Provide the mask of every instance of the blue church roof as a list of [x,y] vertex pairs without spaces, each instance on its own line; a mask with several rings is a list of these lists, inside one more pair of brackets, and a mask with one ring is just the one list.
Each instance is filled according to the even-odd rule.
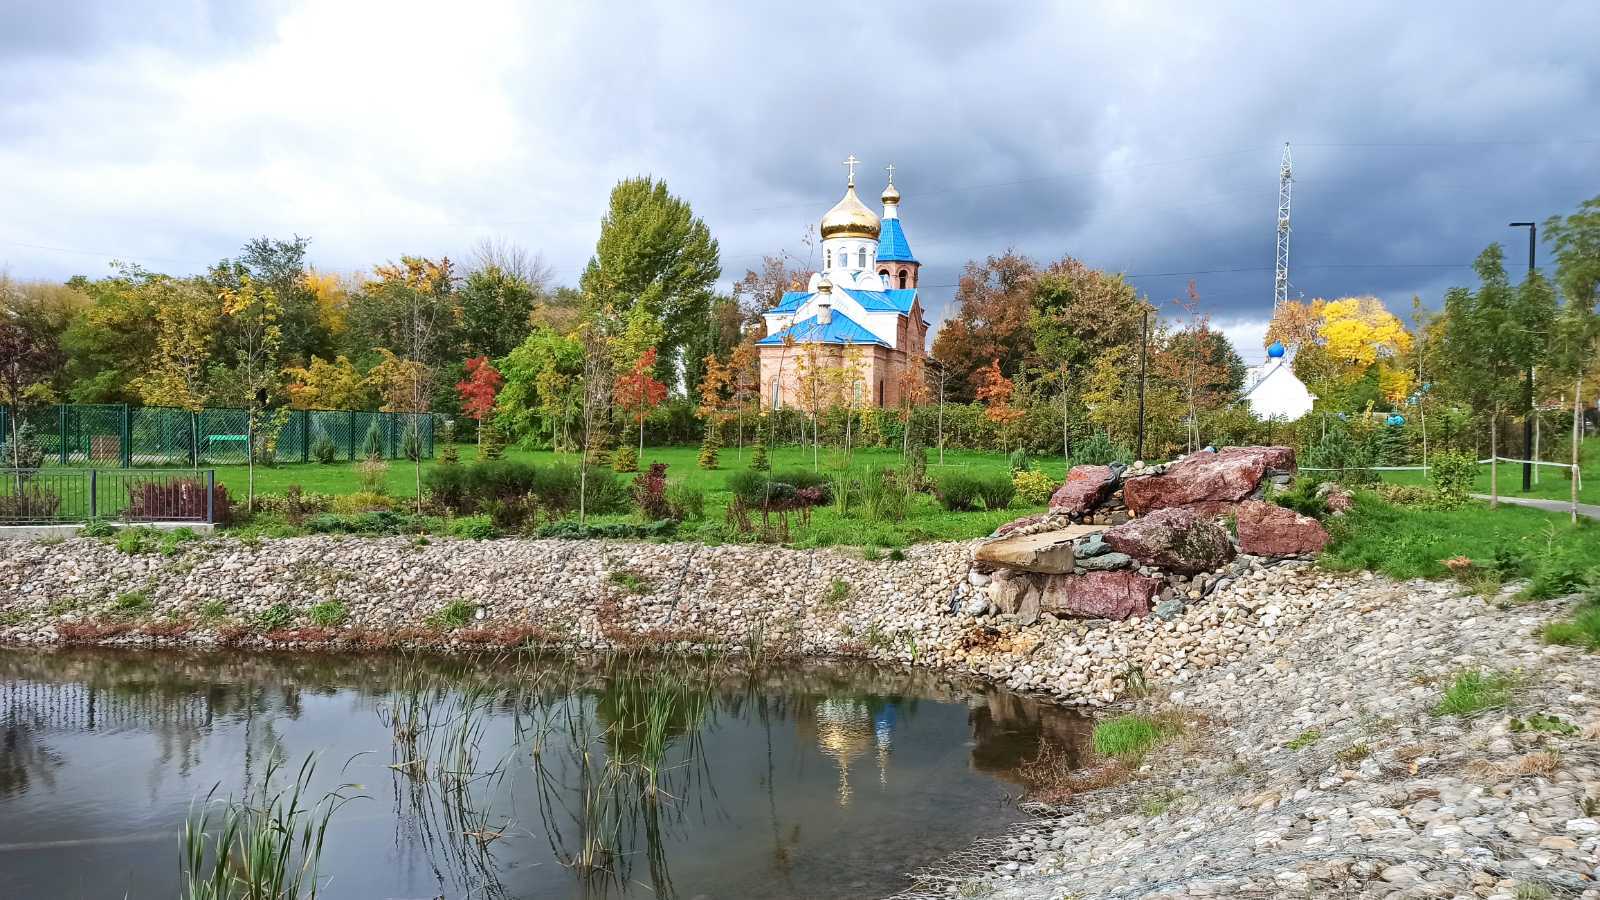
[[878,261],[903,262],[917,262],[913,255],[898,218],[882,219],[877,257]]
[[781,345],[786,335],[792,335],[797,343],[856,344],[874,344],[886,347],[890,345],[841,312],[834,310],[828,324],[820,324],[814,316],[795,323],[788,328],[758,340],[757,345]]
[[[859,303],[864,310],[872,312],[897,312],[903,314],[909,314],[916,297],[916,289],[895,289],[880,291],[867,291],[852,289],[835,288],[840,292],[846,294]],[[778,305],[771,309],[770,313],[792,313],[797,311],[814,296],[813,292],[797,291],[789,291],[784,294]]]

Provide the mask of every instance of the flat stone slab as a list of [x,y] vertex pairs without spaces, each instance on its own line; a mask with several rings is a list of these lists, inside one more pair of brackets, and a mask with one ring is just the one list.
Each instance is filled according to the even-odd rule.
[[1063,528],[1034,534],[1003,537],[983,544],[976,551],[975,560],[990,565],[1043,574],[1063,574],[1072,572],[1074,565],[1073,541],[1103,531],[1105,526],[1093,525],[1070,525]]

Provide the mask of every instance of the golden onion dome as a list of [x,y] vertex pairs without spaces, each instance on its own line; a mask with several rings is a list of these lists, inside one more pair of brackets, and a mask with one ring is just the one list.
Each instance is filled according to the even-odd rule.
[[878,216],[863,204],[857,195],[852,182],[841,200],[821,218],[820,234],[823,239],[835,237],[855,237],[876,239],[880,236],[881,224]]
[[896,204],[900,199],[901,195],[890,180],[881,196],[881,201],[885,204]]

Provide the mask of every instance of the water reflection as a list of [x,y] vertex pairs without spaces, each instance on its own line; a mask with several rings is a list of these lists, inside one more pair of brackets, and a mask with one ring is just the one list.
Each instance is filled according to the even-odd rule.
[[176,872],[164,863],[189,799],[219,783],[243,796],[269,764],[316,752],[341,760],[364,752],[366,794],[388,799],[353,805],[336,819],[321,864],[340,897],[705,896],[847,896],[894,891],[900,873],[962,846],[979,832],[1006,825],[1015,767],[1035,757],[1041,740],[1073,748],[1086,736],[1077,718],[1054,707],[930,675],[892,670],[814,667],[747,673],[713,659],[680,659],[667,666],[626,658],[579,665],[569,660],[71,651],[0,651],[0,896],[68,894],[93,872],[132,897],[174,896]]

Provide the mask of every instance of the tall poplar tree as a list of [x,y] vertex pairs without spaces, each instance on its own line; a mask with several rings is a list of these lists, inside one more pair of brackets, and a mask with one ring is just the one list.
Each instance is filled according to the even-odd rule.
[[719,247],[706,226],[685,201],[669,193],[666,183],[647,176],[620,181],[612,192],[595,251],[579,282],[597,326],[607,338],[620,334],[634,317],[636,308],[661,324],[656,377],[675,384],[682,352],[696,330],[704,330],[714,283],[720,276]]

